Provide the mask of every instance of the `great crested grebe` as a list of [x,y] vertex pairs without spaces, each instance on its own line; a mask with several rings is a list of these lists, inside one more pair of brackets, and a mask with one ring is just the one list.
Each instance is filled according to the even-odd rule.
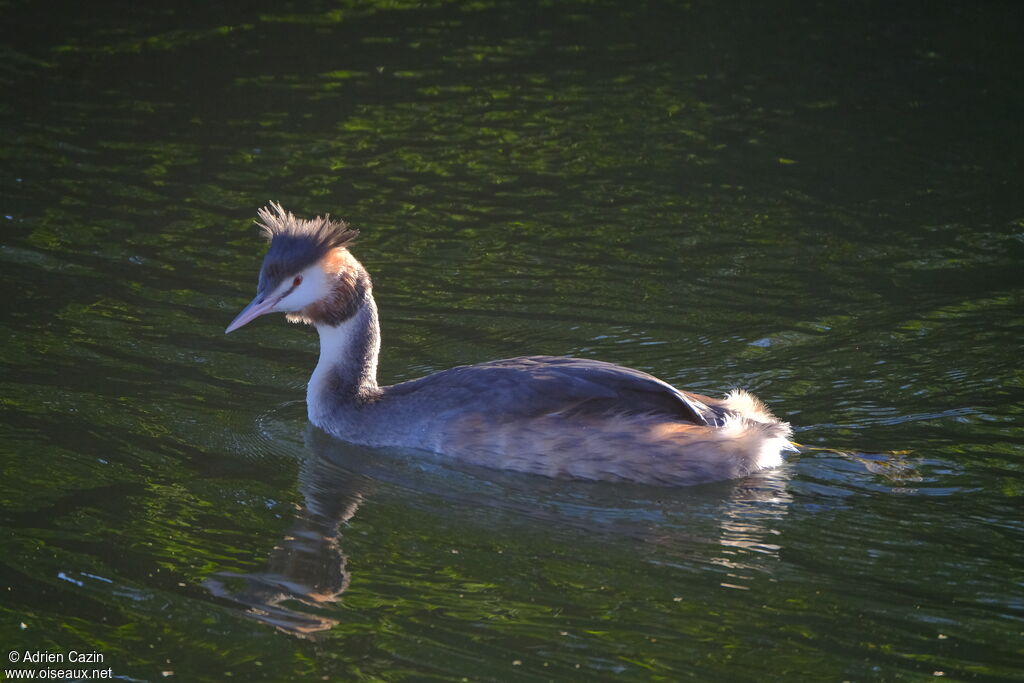
[[563,357],[530,356],[457,367],[391,386],[379,386],[375,377],[380,343],[377,310],[368,273],[347,249],[358,232],[327,216],[302,221],[274,202],[259,211],[259,224],[270,244],[260,271],[256,298],[224,330],[228,334],[264,314],[283,311],[289,321],[313,324],[320,336],[320,356],[307,388],[308,417],[315,426],[344,441],[371,446],[395,446],[423,449],[478,465],[563,478],[679,486],[741,477],[782,462],[782,451],[792,450],[790,425],[775,418],[759,400],[743,390],[734,390],[722,400],[682,391],[646,373],[601,361]]

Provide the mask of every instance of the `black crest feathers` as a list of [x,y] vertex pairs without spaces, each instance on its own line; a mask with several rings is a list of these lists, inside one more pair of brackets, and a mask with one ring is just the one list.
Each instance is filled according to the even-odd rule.
[[308,240],[313,243],[315,250],[325,252],[338,247],[346,247],[352,243],[358,235],[358,231],[352,228],[344,220],[331,220],[329,213],[309,220],[296,218],[291,212],[285,210],[280,203],[270,201],[268,206],[258,209],[258,224],[267,240],[271,242],[278,237],[285,237]]

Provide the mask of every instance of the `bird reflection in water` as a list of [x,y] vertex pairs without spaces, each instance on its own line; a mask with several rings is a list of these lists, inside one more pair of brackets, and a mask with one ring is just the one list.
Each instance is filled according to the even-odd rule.
[[[402,455],[339,442],[317,428],[308,426],[298,474],[303,503],[295,514],[290,530],[272,551],[262,571],[246,573],[218,572],[203,582],[208,590],[248,616],[299,637],[311,637],[338,624],[334,606],[348,587],[350,578],[340,532],[378,483],[454,501],[473,509],[472,519],[513,526],[538,520],[557,534],[610,534],[618,538],[631,537],[651,547],[657,563],[670,557],[707,562],[723,568],[722,587],[743,589],[760,574],[773,571],[784,540],[780,529],[794,502],[790,467],[765,470],[743,479],[683,489],[600,483],[577,483],[461,465],[453,470],[420,452]],[[829,451],[847,462],[862,462],[868,455]],[[871,464],[899,461],[878,454],[870,458]],[[494,517],[478,515],[481,510],[505,512]],[[514,538],[516,529],[504,528],[501,534]],[[883,480],[892,480],[894,472],[884,471]],[[709,555],[700,549],[718,548]],[[897,468],[903,480],[908,472]],[[431,472],[431,462],[440,468]]]
[[[673,558],[708,562],[721,568],[723,588],[744,589],[765,572],[773,572],[783,542],[782,523],[801,494],[793,491],[793,466],[764,470],[746,478],[686,488],[566,481],[461,465],[455,471],[417,451],[403,460],[400,454],[382,454],[379,450],[345,443],[310,425],[307,429],[299,470],[299,487],[303,500],[284,539],[272,550],[263,570],[245,573],[223,571],[213,574],[203,583],[210,592],[252,618],[296,636],[309,637],[338,625],[332,609],[349,585],[348,561],[341,547],[343,527],[372,493],[377,483],[461,503],[473,510],[472,519],[483,524],[481,510],[508,512],[488,519],[504,526],[501,535],[513,538],[517,524],[541,523],[564,535],[610,535],[618,539],[632,538],[649,546],[658,562]],[[913,473],[900,458],[884,454],[857,454],[805,447],[804,453],[823,451],[837,457],[831,463],[859,463],[878,481],[901,484]],[[851,480],[836,479],[833,484],[851,484]],[[815,495],[815,505],[828,504]],[[431,462],[440,468],[431,472]]]
[[[481,470],[491,485],[484,491],[482,481],[474,480],[471,493],[463,480],[453,485],[448,481],[461,475],[434,477],[417,467],[403,467],[400,459],[386,457],[370,449],[343,444],[310,425],[299,471],[299,487],[303,499],[284,538],[275,546],[261,571],[242,573],[223,571],[211,575],[203,582],[208,591],[247,616],[299,637],[311,637],[338,624],[333,608],[351,581],[340,533],[378,482],[459,499],[472,506],[501,507],[520,522],[539,517],[565,534],[572,529],[637,537],[663,549],[667,543],[684,554],[713,535],[726,551],[756,548],[759,553],[772,553],[770,521],[784,514],[790,500],[784,470],[770,470],[742,480],[686,489],[600,484],[573,484],[529,475],[507,475]],[[423,454],[416,454],[414,462],[423,464]]]
[[353,516],[360,506],[369,483],[367,479],[338,467],[319,445],[325,440],[316,438],[318,431],[310,427],[307,436],[307,456],[300,461],[299,484],[304,504],[296,511],[291,528],[271,553],[263,571],[247,573],[219,572],[207,578],[203,585],[215,596],[229,601],[247,616],[297,636],[306,636],[329,629],[338,623],[337,619],[318,612],[332,607],[349,585],[347,559],[340,546],[340,527]]

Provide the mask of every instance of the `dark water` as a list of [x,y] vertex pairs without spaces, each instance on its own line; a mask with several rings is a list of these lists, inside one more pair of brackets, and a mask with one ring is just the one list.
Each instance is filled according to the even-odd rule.
[[[639,3],[587,2],[32,3],[0,2],[0,206],[2,281],[0,640],[6,651],[99,651],[115,676],[127,681],[500,680],[1007,680],[1024,678],[1024,436],[1022,360],[1024,87],[1019,3]],[[356,252],[374,275],[385,340],[380,379],[389,382],[464,363],[528,353],[568,354],[623,363],[705,393],[747,386],[795,425],[806,450],[781,469],[747,480],[682,490],[579,484],[455,468],[421,455],[351,448],[306,430],[302,389],[315,360],[315,334],[270,318],[227,338],[221,330],[252,294],[262,246],[251,222],[257,208],[273,198],[303,216],[330,211],[363,229]]]

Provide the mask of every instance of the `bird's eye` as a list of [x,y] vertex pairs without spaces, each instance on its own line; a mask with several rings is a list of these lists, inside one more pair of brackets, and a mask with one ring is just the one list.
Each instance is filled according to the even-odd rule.
[[302,276],[300,275],[296,275],[293,281],[293,287],[298,287],[302,282]]

